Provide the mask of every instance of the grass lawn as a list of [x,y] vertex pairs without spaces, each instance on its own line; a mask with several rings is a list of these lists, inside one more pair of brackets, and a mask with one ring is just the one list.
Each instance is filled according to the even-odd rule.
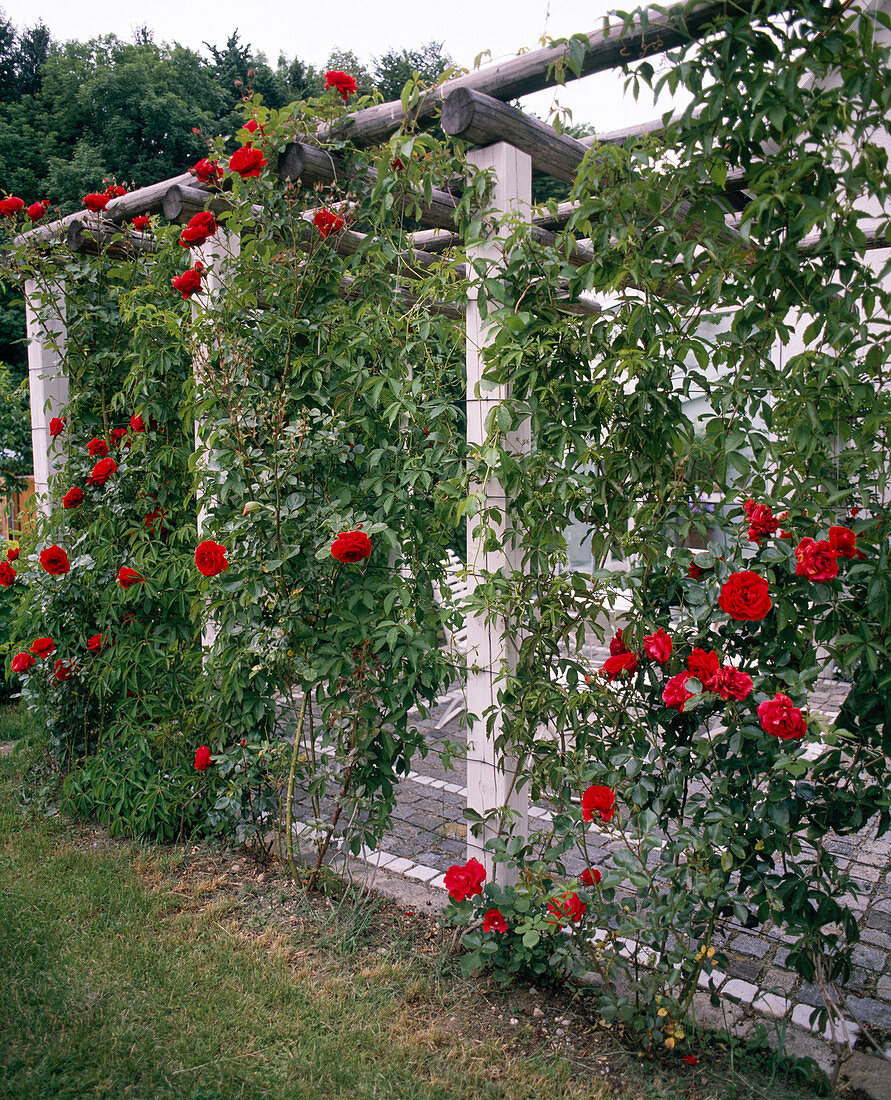
[[[158,847],[109,840],[103,830],[43,815],[36,804],[22,808],[22,793],[35,785],[27,754],[0,756],[0,1092],[4,1100],[83,1100],[88,1097],[199,1100],[270,1098],[489,1098],[618,1100],[633,1097],[800,1097],[814,1094],[787,1089],[745,1067],[730,1077],[719,1053],[714,1066],[642,1064],[609,1033],[599,1032],[586,1047],[581,1038],[597,1023],[573,1013],[578,1042],[554,1039],[557,1012],[573,1012],[569,999],[541,993],[539,1016],[553,1021],[549,1037],[514,993],[489,990],[483,981],[462,980],[427,915],[409,916],[389,904],[304,898],[278,871],[263,872],[239,856],[197,847]],[[0,739],[15,737],[17,716],[0,710]]]

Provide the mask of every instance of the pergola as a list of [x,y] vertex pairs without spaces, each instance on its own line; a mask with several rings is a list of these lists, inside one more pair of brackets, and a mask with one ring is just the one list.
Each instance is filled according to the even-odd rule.
[[[532,205],[533,173],[571,182],[591,148],[664,130],[663,120],[582,139],[564,135],[506,102],[566,81],[627,65],[719,31],[726,4],[677,5],[662,12],[653,12],[453,78],[427,92],[409,113],[398,100],[359,111],[318,129],[318,140],[345,139],[361,149],[382,144],[408,122],[423,126],[438,120],[444,132],[475,146],[466,154],[469,167],[494,174],[493,209],[530,222],[532,239],[552,246],[576,207],[562,202],[554,214],[537,214]],[[516,784],[514,767],[495,749],[501,723],[488,724],[484,713],[497,707],[500,683],[515,657],[507,624],[480,615],[468,618],[467,708],[476,717],[468,733],[467,770],[468,806],[480,813],[507,805],[514,813],[517,833],[527,833],[527,792]],[[199,210],[226,211],[226,193],[202,184],[187,172],[113,199],[100,215],[83,210],[22,235],[20,241],[66,246],[77,254],[110,249],[125,254],[154,251],[154,239],[125,225],[135,214],[160,213],[172,222],[185,222]],[[36,490],[44,508],[50,509],[50,481],[58,460],[49,446],[49,418],[63,414],[70,392],[63,366],[65,337],[65,286],[56,282],[49,320],[44,295],[41,321],[34,303],[40,293],[34,279],[26,281],[30,394]],[[423,304],[431,311],[466,323],[467,446],[484,443],[488,415],[509,395],[506,387],[482,389],[483,351],[494,335],[476,305],[476,278],[466,278],[464,299]],[[445,182],[427,198],[407,193],[401,202],[425,228],[410,234],[410,247],[400,256],[407,268],[424,269],[440,263],[439,253],[458,242],[454,213],[459,196]],[[276,169],[280,180],[325,185],[344,181],[350,171],[338,157],[312,142],[292,142],[281,152]],[[509,545],[487,552],[469,520],[467,538],[467,567],[471,582],[477,572],[520,568],[520,553]],[[738,240],[738,211],[747,204],[745,174],[734,171],[719,190],[725,212],[726,241]],[[468,250],[468,275],[482,264],[494,276],[503,255],[498,235]],[[560,237],[561,254],[571,264],[584,265],[593,259],[590,240]],[[494,479],[479,488],[481,509],[493,509],[505,516],[510,506],[500,485]],[[362,234],[344,229],[329,242],[340,254],[352,254],[361,243]],[[588,298],[565,298],[564,309],[583,316],[597,313],[600,307]],[[492,864],[484,846],[492,831],[468,838],[468,854]],[[529,433],[520,427],[504,443],[520,452],[530,447]],[[888,247],[879,219],[867,232],[867,247]],[[393,297],[409,306],[417,301],[405,287],[394,283]],[[740,14],[755,9],[754,0],[736,0],[734,7]],[[313,233],[311,211],[306,214],[307,242]],[[349,297],[356,289],[345,280],[340,293]],[[804,251],[818,243],[816,239],[802,244]]]

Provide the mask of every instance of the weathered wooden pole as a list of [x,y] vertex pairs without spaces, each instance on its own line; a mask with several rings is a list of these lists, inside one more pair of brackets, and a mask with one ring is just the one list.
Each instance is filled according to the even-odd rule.
[[60,463],[62,435],[54,439],[50,436],[50,420],[55,417],[63,418],[69,397],[69,380],[64,363],[67,336],[65,286],[62,280],[54,280],[42,285],[36,279],[26,279],[25,285],[26,325],[28,344],[29,389],[35,489],[39,507],[48,515],[52,509],[49,492],[51,479]]
[[[467,618],[468,654],[467,707],[474,719],[467,732],[467,806],[481,814],[498,806],[513,811],[511,828],[516,835],[527,835],[528,791],[517,783],[516,761],[503,755],[495,746],[502,729],[499,693],[505,674],[516,665],[515,634],[501,617],[489,621],[484,613]],[[522,566],[522,551],[511,538],[510,504],[500,483],[494,477],[472,488],[480,500],[476,515],[467,520],[467,566],[471,584],[477,583],[480,572],[512,571]],[[490,323],[482,319],[477,302],[478,282],[470,281],[466,315],[467,413],[467,444],[472,451],[486,440],[486,423],[490,413],[509,397],[509,386],[482,387],[484,368],[483,350],[495,334]],[[495,169],[495,183],[490,205],[497,211],[529,220],[531,209],[532,158],[508,144],[499,143],[469,152],[466,160],[476,170]],[[467,855],[483,862],[489,875],[504,885],[512,878],[507,864],[493,865],[491,855],[484,850],[485,841],[499,834],[497,826],[487,826],[477,839],[468,830]],[[468,266],[472,271],[474,260],[486,263],[489,277],[496,279],[503,259],[501,239],[509,230],[500,226],[486,242],[468,249]],[[495,508],[502,518],[498,524],[499,548],[493,552],[484,550],[487,511]],[[521,453],[528,451],[530,440],[526,425],[502,437],[502,445]],[[495,720],[490,731],[487,712],[496,707]]]

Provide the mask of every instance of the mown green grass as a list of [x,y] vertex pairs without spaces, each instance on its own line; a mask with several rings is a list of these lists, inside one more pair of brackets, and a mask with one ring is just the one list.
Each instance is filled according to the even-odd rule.
[[240,929],[224,902],[204,907],[173,892],[162,878],[154,888],[134,868],[132,851],[116,849],[83,850],[59,820],[23,819],[13,797],[21,763],[15,756],[0,759],[0,1091],[5,1100],[175,1097],[184,1100],[227,1100],[231,1098],[389,1097],[414,1098],[600,1096],[600,1088],[578,1090],[569,1083],[568,1068],[510,1055],[494,1040],[466,1041],[447,1025],[429,988],[412,981],[407,967],[376,956],[344,966],[341,954],[328,963],[315,947],[304,956],[286,936],[253,935]]

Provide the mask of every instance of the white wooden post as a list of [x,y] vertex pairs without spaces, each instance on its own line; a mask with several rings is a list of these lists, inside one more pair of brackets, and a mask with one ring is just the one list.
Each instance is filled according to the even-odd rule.
[[[194,250],[194,259],[199,259],[208,269],[203,276],[201,293],[192,297],[192,308],[193,318],[197,318],[203,308],[218,294],[224,278],[226,260],[238,254],[240,243],[239,236],[218,229],[216,235],[208,240],[201,248]],[[204,438],[204,423],[196,417],[195,426],[195,446],[199,471],[217,468],[212,454]],[[195,346],[193,361],[196,391],[200,393],[203,375],[209,360],[209,350],[207,345],[199,341]],[[217,502],[213,496],[206,500],[199,494],[197,521],[198,536],[201,540],[208,516]],[[209,650],[215,642],[218,632],[218,624],[212,616],[207,615],[202,633],[202,645],[205,650]]]
[[63,417],[69,397],[69,378],[63,366],[67,334],[64,281],[55,281],[42,285],[32,278],[25,282],[26,325],[28,348],[29,391],[35,490],[39,507],[48,515],[51,510],[49,491],[51,477],[60,463],[61,448],[58,442],[51,441],[48,424],[53,417]]
[[[498,704],[499,684],[507,670],[515,666],[516,654],[509,625],[500,618],[488,623],[484,614],[467,620],[468,654],[467,708],[475,718],[467,733],[467,806],[481,813],[496,807],[509,807],[514,813],[512,831],[517,835],[528,836],[528,793],[516,784],[516,760],[502,756],[494,746],[503,724],[499,712],[490,733],[485,712]],[[466,318],[467,412],[467,442],[470,449],[486,440],[485,425],[490,412],[509,396],[509,386],[481,389],[480,380],[484,370],[482,350],[492,337],[491,325],[480,318],[475,284],[472,280],[468,289]],[[496,178],[490,204],[500,214],[511,213],[528,221],[531,216],[531,158],[507,143],[498,143],[468,152],[467,162],[479,170],[494,169]],[[471,585],[478,570],[511,570],[521,567],[521,552],[502,538],[498,551],[484,552],[482,535],[474,537],[472,530],[485,522],[479,515],[467,519],[467,564]],[[488,876],[505,885],[514,878],[505,863],[493,866],[491,855],[483,850],[486,840],[497,835],[498,829],[487,826],[481,837],[474,837],[468,829],[467,855],[484,863]],[[477,259],[488,261],[490,277],[497,278],[503,250],[499,238],[510,231],[504,228],[484,244],[468,250],[468,267]],[[480,494],[480,511],[495,507],[503,516],[508,503],[499,481],[490,478],[485,485],[475,485],[472,490]],[[529,450],[529,432],[526,426],[503,438],[503,445],[522,453]],[[499,532],[510,526],[502,521],[497,527]]]

